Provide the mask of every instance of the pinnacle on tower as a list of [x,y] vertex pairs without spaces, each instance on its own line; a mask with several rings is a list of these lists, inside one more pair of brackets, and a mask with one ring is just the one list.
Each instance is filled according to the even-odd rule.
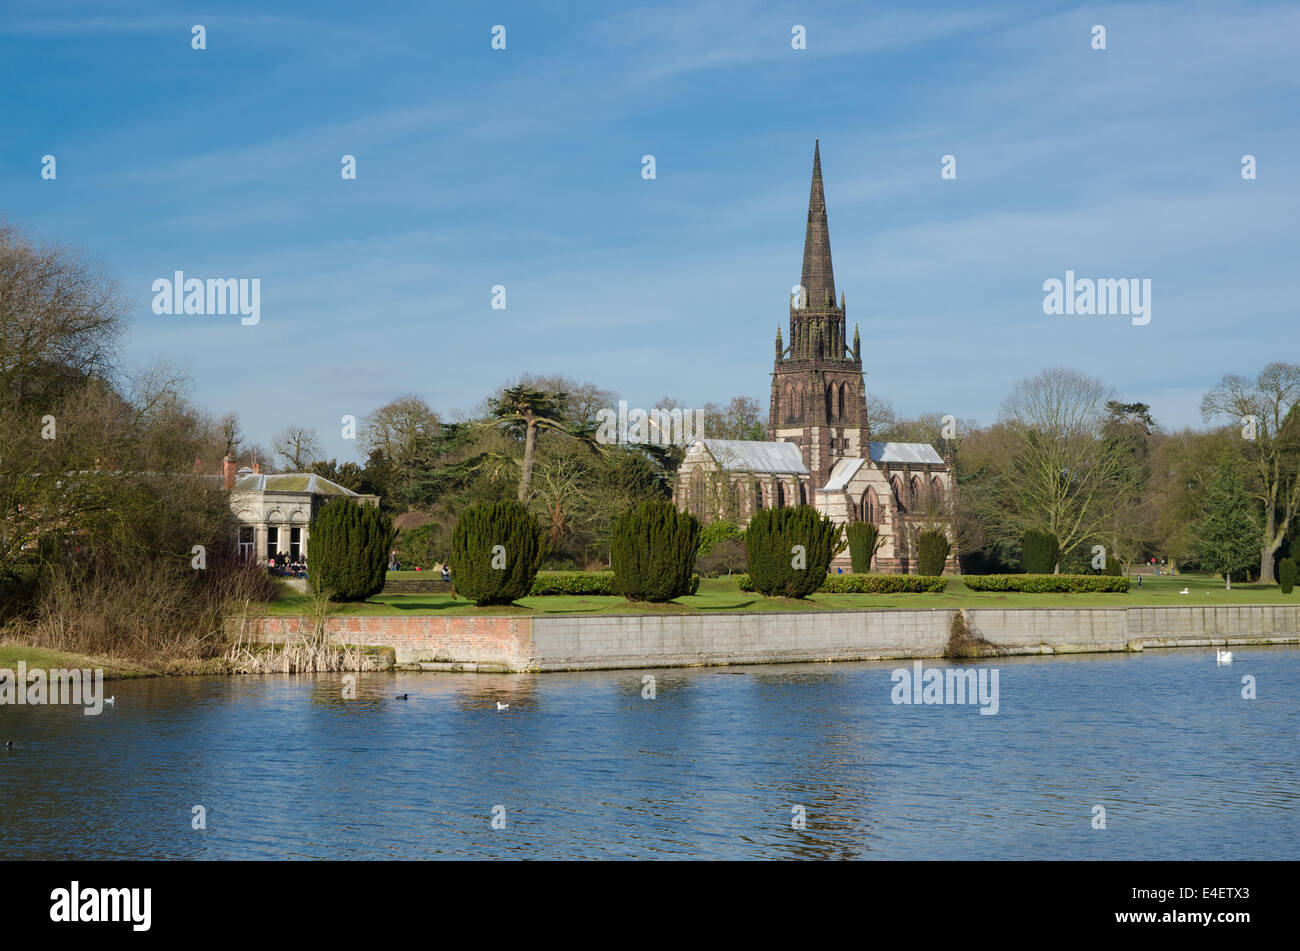
[[818,140],[815,144],[814,160],[801,280],[806,293],[805,300],[816,307],[825,304],[834,305],[834,281]]

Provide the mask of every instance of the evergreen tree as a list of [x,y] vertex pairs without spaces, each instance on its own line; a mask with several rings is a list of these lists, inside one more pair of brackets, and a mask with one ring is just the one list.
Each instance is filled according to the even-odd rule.
[[808,505],[793,508],[763,509],[753,515],[745,533],[750,577],[755,589],[764,595],[803,598],[819,589],[825,579],[832,559],[841,546],[841,531],[833,520]]
[[1280,560],[1278,567],[1280,589],[1282,594],[1291,594],[1298,576],[1297,563],[1291,558],[1287,557]]
[[951,547],[945,531],[935,529],[920,533],[917,541],[919,574],[925,576],[937,576],[942,575]]
[[464,509],[452,534],[451,570],[456,591],[482,605],[508,604],[527,595],[531,589],[543,556],[542,531],[534,515],[521,502],[511,500],[476,504]]
[[1059,554],[1059,542],[1056,535],[1050,532],[1031,529],[1025,532],[1023,538],[1023,553],[1022,562],[1024,574],[1050,574],[1055,572]]
[[309,582],[316,593],[327,592],[334,601],[362,601],[380,592],[384,588],[387,559],[395,535],[391,518],[375,507],[356,504],[346,499],[338,499],[324,505],[313,520],[308,540]]
[[1208,491],[1205,514],[1197,528],[1197,549],[1203,566],[1225,577],[1226,588],[1230,590],[1232,574],[1251,567],[1259,556],[1260,527],[1254,511],[1245,493],[1232,457],[1225,455],[1218,465],[1215,478]]
[[880,532],[877,526],[868,522],[855,522],[848,525],[846,531],[851,561],[851,570],[855,573],[869,573],[873,556],[880,543]]
[[665,501],[645,501],[625,513],[614,525],[611,540],[611,556],[615,590],[630,600],[665,602],[689,593],[692,586],[692,572],[699,547],[701,530],[698,520]]

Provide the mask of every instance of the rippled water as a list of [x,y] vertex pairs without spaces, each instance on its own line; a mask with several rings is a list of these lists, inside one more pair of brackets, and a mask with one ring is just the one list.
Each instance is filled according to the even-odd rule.
[[[118,702],[96,718],[69,708],[0,706],[0,736],[16,744],[0,751],[0,850],[6,858],[204,858],[657,857],[1294,859],[1300,856],[1300,649],[1238,649],[1234,665],[1216,668],[1212,649],[1044,659],[999,658],[999,712],[983,717],[976,706],[894,706],[890,671],[906,662],[526,675],[360,674],[356,700],[343,700],[340,676],[181,678],[111,683]],[[192,806],[206,806],[207,830],[191,830]],[[1258,700],[1242,700],[1242,676],[1257,679]],[[656,677],[656,699],[641,698],[644,674]],[[1107,829],[1092,829],[1093,806],[1105,806]],[[806,829],[791,828],[796,805],[806,809]],[[490,825],[496,805],[504,806],[505,829]]]

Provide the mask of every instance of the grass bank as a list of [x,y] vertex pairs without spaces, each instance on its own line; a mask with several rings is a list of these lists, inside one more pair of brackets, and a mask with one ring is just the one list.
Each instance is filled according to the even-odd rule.
[[[919,594],[817,594],[804,601],[766,597],[741,590],[728,578],[702,579],[698,593],[661,605],[631,604],[621,597],[568,595],[524,598],[512,606],[478,607],[466,599],[433,594],[379,595],[365,602],[335,605],[337,615],[384,616],[662,614],[771,611],[782,612],[837,610],[911,610],[931,608],[1004,608],[1008,609],[1216,605],[1254,605],[1300,603],[1300,592],[1284,596],[1276,585],[1238,585],[1225,592],[1222,581],[1205,575],[1184,574],[1176,576],[1144,577],[1141,589],[1134,584],[1127,593],[1059,593],[977,592],[967,589],[958,578],[951,578],[944,592]],[[278,599],[263,606],[266,615],[312,614],[312,597],[283,588]]]
[[0,646],[0,668],[14,670],[20,662],[25,662],[28,669],[103,669],[105,679],[121,679],[154,676],[167,672],[163,667],[156,668],[130,661],[27,646],[11,642],[2,642]]

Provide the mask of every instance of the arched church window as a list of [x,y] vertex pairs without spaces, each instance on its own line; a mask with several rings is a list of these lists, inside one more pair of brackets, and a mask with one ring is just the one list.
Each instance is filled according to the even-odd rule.
[[800,481],[799,486],[799,505],[807,505],[807,495],[804,483]]
[[783,482],[778,481],[776,485],[776,508],[784,508],[786,504],[785,488]]
[[944,506],[945,502],[945,491],[939,476],[934,476],[931,481],[931,497],[935,505],[940,508]]
[[923,507],[924,503],[924,492],[923,485],[919,477],[913,476],[910,483],[910,491],[911,497],[910,508],[915,509]]

